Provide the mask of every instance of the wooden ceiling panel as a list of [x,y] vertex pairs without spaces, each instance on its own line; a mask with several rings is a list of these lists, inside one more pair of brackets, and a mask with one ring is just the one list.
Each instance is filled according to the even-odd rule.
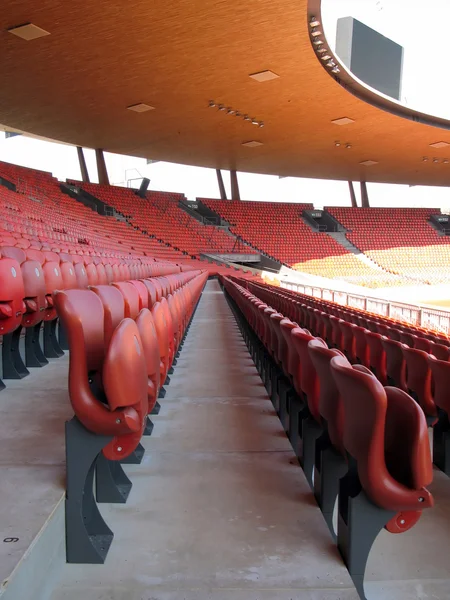
[[[395,116],[369,105],[346,91],[323,69],[309,43],[307,0],[248,0],[245,4],[236,0],[132,0],[128,2],[104,0],[63,3],[58,0],[10,0],[0,13],[0,122],[19,130],[86,147],[101,147],[108,151],[182,163],[255,172],[323,178],[449,185],[450,165],[423,163],[423,155],[445,157],[446,149],[434,150],[428,146],[439,139],[450,139],[450,133]],[[7,32],[8,27],[30,22],[49,31],[52,35],[30,42],[21,41]],[[265,121],[264,129],[207,106],[210,99]],[[262,84],[249,78],[250,73],[270,69],[281,77]],[[149,103],[155,110],[140,114],[129,111],[125,107],[141,102]],[[330,122],[345,115],[356,121],[348,126],[339,127]],[[256,148],[242,147],[243,142],[255,139],[264,144]],[[359,162],[371,159],[379,164],[363,168]],[[344,148],[346,142],[353,144],[350,150]],[[344,144],[335,148],[336,139]]]

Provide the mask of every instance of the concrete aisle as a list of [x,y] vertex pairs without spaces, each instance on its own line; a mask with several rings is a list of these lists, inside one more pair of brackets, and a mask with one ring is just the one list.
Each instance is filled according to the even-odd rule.
[[[23,590],[30,587],[30,577],[36,589],[43,589],[49,582],[48,572],[53,572],[52,563],[64,548],[63,539],[64,523],[62,511],[65,485],[65,466],[64,423],[73,413],[68,397],[67,385],[68,359],[67,354],[63,357],[52,361],[43,369],[31,368],[30,375],[21,380],[6,380],[6,388],[0,394],[0,598],[15,600],[23,600],[28,597]],[[61,508],[55,521],[55,512],[57,505]],[[46,531],[50,532],[50,537],[42,535]]]
[[116,536],[104,566],[64,565],[62,580],[52,594],[52,600],[271,600],[356,600],[357,596],[347,572],[332,542],[326,527],[245,346],[231,312],[217,282],[211,280],[207,285],[158,416],[152,437],[144,439],[146,454],[141,465],[125,467],[134,484],[127,505],[102,505],[101,510]]

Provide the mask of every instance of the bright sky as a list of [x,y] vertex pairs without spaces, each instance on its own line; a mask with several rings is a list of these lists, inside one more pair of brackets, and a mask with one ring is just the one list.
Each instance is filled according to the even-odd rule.
[[[402,101],[412,108],[450,118],[450,79],[446,78],[441,61],[436,59],[436,49],[442,47],[445,52],[445,41],[450,20],[450,0],[428,0],[425,15],[422,0],[328,0],[323,0],[324,25],[329,42],[334,45],[337,18],[351,15],[405,47],[404,59]],[[151,180],[150,189],[185,193],[190,200],[196,197],[219,197],[215,170],[159,162],[147,165],[145,159],[106,154],[106,161],[111,183],[125,185],[128,180],[145,176]],[[238,173],[241,198],[247,200],[313,202],[317,208],[326,205],[349,205],[348,183],[322,180],[314,180]],[[0,132],[0,159],[29,167],[50,171],[61,180],[68,178],[80,179],[80,174],[76,150],[71,146],[47,142],[22,136],[6,139]],[[443,188],[398,186],[379,184],[368,184],[371,206],[431,206],[450,210],[450,188]],[[91,181],[97,181],[94,151],[84,150]],[[229,195],[230,189],[228,173],[223,172],[225,183]],[[359,191],[355,185],[358,199]]]

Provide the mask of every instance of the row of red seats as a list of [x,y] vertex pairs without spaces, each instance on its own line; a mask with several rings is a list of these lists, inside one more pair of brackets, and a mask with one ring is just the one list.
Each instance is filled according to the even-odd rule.
[[[426,487],[432,480],[432,467],[425,415],[411,396],[397,388],[383,386],[369,369],[361,365],[352,365],[341,351],[328,348],[324,340],[313,336],[310,332],[282,314],[277,307],[281,298],[294,302],[287,294],[234,278],[223,278],[223,285],[239,310],[241,329],[298,457],[332,534],[335,539],[361,598],[364,598],[364,576],[367,559],[376,536],[383,527],[394,534],[409,530],[418,520],[423,509],[433,506],[433,499]],[[338,497],[338,530],[335,536],[332,519],[336,497]]]
[[145,432],[150,433],[148,415],[153,413],[158,397],[163,397],[163,386],[169,382],[168,375],[174,365],[190,320],[208,276],[206,272],[195,271],[151,279],[130,280],[109,285],[97,285],[87,289],[71,289],[54,293],[54,301],[59,316],[68,335],[70,354],[69,379],[69,394],[74,413],[73,419],[66,424],[67,475],[66,524],[67,562],[103,563],[114,535],[100,516],[94,497],[93,482],[95,470],[97,502],[125,502],[132,485],[118,462],[141,462],[143,449],[139,441]]
[[26,248],[40,243],[64,252],[70,251],[70,246],[97,254],[101,251],[151,256],[166,260],[182,260],[184,255],[180,252],[138,231],[127,223],[111,217],[102,216],[76,200],[63,193],[60,188],[60,182],[50,174],[6,163],[0,162],[0,175],[16,186],[16,192],[0,185],[0,244],[11,245],[10,237],[18,235],[21,244]]
[[368,314],[361,310],[341,307],[332,302],[316,299],[285,290],[272,291],[258,284],[249,283],[248,288],[258,291],[264,301],[271,301],[275,308],[326,341],[330,347],[338,348],[352,364],[360,364],[373,372],[382,385],[392,385],[411,395],[422,409],[429,425],[433,425],[437,434],[433,438],[435,464],[450,476],[450,455],[446,454],[440,432],[450,430],[447,415],[450,411],[450,398],[446,392],[450,382],[450,343],[448,338],[395,322],[390,319]]
[[[63,354],[64,339],[61,334],[59,343],[57,337],[57,317],[52,295],[55,290],[79,288],[136,278],[154,277],[180,272],[180,267],[169,263],[157,263],[144,257],[130,261],[112,258],[81,255],[38,250],[29,248],[25,250],[15,246],[0,246],[0,334],[3,338],[2,351],[3,379],[19,379],[29,374],[27,367],[40,367],[48,363],[48,358],[55,358]],[[25,360],[22,359],[20,348],[21,329],[25,327]],[[44,325],[43,351],[40,342],[42,324]]]
[[236,239],[214,226],[206,226],[192,217],[179,207],[179,202],[186,199],[183,194],[176,194],[153,191],[147,192],[146,199],[136,195],[133,189],[116,186],[101,185],[74,181],[69,182],[78,186],[122,213],[127,219],[141,230],[169,243],[173,247],[178,249],[193,257],[197,257],[202,253],[225,253],[238,252],[255,253],[252,249],[242,244],[239,249],[235,248]]
[[327,234],[314,232],[303,220],[302,215],[304,210],[310,210],[314,207],[310,204],[263,202],[253,202],[226,200],[211,200],[201,198],[200,201],[231,224],[231,231],[252,246],[285,264],[292,265],[310,260],[332,256],[348,255],[347,250]]

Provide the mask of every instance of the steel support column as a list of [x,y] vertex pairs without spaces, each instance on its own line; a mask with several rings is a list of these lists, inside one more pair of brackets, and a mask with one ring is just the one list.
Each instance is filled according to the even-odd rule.
[[216,172],[218,183],[220,194],[220,198],[223,200],[227,200],[227,197],[225,188],[221,171],[220,169],[216,169]]
[[83,148],[78,146],[77,151],[80,168],[81,173],[82,181],[85,182],[89,183],[90,181],[86,163],[84,155]]
[[95,151],[97,166],[99,184],[109,185],[109,181],[103,150],[101,149],[96,149]]
[[231,192],[231,196],[232,200],[240,200],[240,195],[237,174],[236,170],[230,170]]

